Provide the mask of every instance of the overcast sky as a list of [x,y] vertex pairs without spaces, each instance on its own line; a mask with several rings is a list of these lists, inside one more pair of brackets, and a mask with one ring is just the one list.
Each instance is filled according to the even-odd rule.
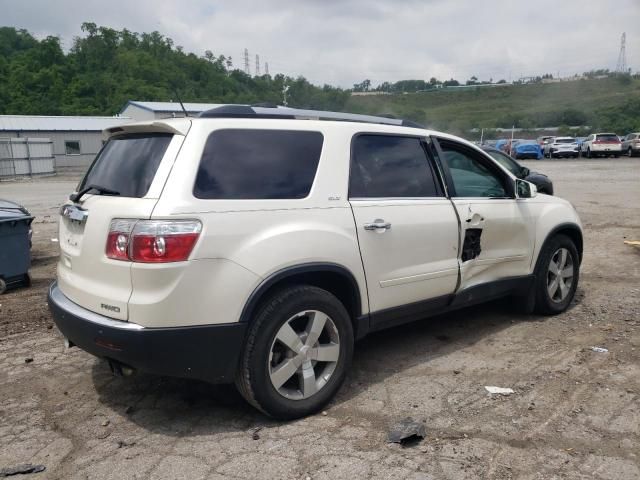
[[565,76],[597,68],[615,69],[622,31],[627,32],[627,63],[635,71],[640,70],[640,0],[290,0],[137,0],[98,2],[82,0],[0,0],[0,25],[24,28],[39,36],[58,35],[68,49],[74,36],[81,35],[80,26],[83,21],[91,21],[101,25],[140,32],[159,31],[187,50],[201,55],[207,50],[233,57],[234,66],[242,68],[244,47],[249,50],[252,74],[255,67],[255,53],[260,55],[263,70],[265,61],[269,63],[270,72],[304,76],[316,84],[326,83],[347,87],[368,77],[375,84],[403,79],[455,78],[464,81],[474,74],[482,80],[516,79],[520,77],[548,73]]

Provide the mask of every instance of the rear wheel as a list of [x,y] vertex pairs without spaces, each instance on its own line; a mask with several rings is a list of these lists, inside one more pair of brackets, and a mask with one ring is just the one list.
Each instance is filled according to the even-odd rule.
[[569,306],[575,295],[579,278],[579,255],[576,247],[572,240],[565,235],[558,235],[546,241],[539,255],[535,273],[535,291],[536,295],[535,310],[539,313],[546,315],[554,315],[564,312]]
[[251,326],[236,381],[239,391],[248,402],[268,415],[280,419],[294,419],[317,412],[331,400],[342,384],[350,365],[353,352],[353,329],[349,315],[341,302],[329,292],[313,286],[303,285],[288,288],[275,292],[260,308]]
[[633,155],[632,149],[630,146],[627,151],[627,153],[628,157],[632,157]]
[[588,148],[587,151],[587,158],[592,158],[592,156],[590,148]]

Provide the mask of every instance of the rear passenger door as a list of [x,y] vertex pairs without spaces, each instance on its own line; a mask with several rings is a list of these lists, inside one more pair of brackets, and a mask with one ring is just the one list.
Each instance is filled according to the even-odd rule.
[[[368,289],[372,323],[376,326],[375,318],[386,319],[385,313],[402,316],[402,307],[420,311],[421,303],[407,308],[407,304],[429,300],[445,302],[456,287],[458,276],[458,221],[452,204],[444,195],[442,186],[438,180],[432,159],[426,154],[425,139],[418,137],[367,133],[356,135],[352,141],[349,196],[355,222]],[[381,318],[374,314],[383,312]]]

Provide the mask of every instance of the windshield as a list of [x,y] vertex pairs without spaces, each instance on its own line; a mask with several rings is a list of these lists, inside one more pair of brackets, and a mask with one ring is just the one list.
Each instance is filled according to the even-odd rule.
[[569,137],[565,137],[561,138],[558,138],[554,140],[554,143],[560,144],[565,143],[576,143],[576,142],[575,138]]
[[493,158],[501,165],[509,171],[516,176],[520,176],[522,172],[522,167],[516,162],[507,155],[499,151],[489,150],[487,153]]
[[127,197],[141,198],[146,194],[156,173],[159,164],[173,136],[172,134],[158,133],[145,133],[122,135],[110,139],[99,153],[88,171],[78,189],[79,191],[90,185],[96,185],[106,189],[118,192],[120,196]]

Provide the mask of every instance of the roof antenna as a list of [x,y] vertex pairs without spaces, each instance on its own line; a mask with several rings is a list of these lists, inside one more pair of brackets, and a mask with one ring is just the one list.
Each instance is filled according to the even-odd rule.
[[189,117],[188,113],[185,108],[178,93],[178,90],[175,85],[172,85],[172,88],[180,105],[185,117]]

